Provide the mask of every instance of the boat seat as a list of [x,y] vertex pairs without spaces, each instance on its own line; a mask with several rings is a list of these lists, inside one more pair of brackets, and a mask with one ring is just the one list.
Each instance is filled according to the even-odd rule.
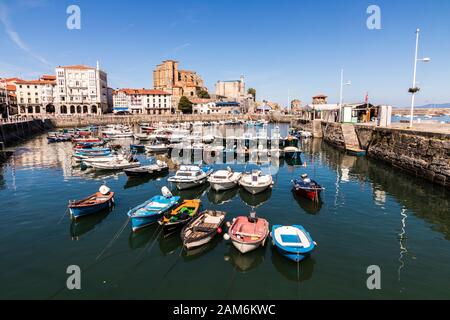
[[208,216],[204,219],[204,223],[207,224],[217,225],[221,223],[222,219],[220,217]]
[[283,232],[284,233],[276,232],[275,236],[277,242],[286,247],[290,247],[307,248],[311,246],[311,244],[309,240],[306,236],[306,235],[294,228],[290,228],[288,229],[284,229]]

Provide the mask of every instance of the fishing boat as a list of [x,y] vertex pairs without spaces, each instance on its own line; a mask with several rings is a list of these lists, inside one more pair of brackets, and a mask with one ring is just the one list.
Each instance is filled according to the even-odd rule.
[[213,170],[209,167],[204,167],[200,168],[199,166],[181,166],[179,171],[178,169],[175,176],[169,178],[168,181],[175,184],[179,190],[184,190],[197,187],[206,183],[209,176],[212,174]]
[[307,174],[303,174],[300,179],[297,179],[293,181],[293,185],[295,193],[298,195],[314,201],[319,201],[321,192],[325,189],[315,181],[309,178]]
[[124,171],[128,177],[145,177],[167,173],[169,170],[168,164],[162,161],[158,160],[156,163],[151,165],[138,167],[134,168],[126,169]]
[[100,138],[72,138],[72,142],[75,143],[98,143],[102,141]]
[[226,212],[208,210],[203,212],[196,218],[195,218],[185,226],[181,232],[181,238],[183,243],[183,247],[189,250],[203,246],[212,241],[217,235],[222,233],[222,228],[225,221],[226,216]]
[[127,169],[136,168],[141,166],[141,164],[131,156],[132,157],[125,157],[121,155],[118,156],[118,157],[109,162],[104,162],[96,163],[94,162],[90,163],[90,167],[91,165],[94,169],[101,170],[122,170]]
[[161,144],[157,144],[147,145],[145,146],[145,150],[149,152],[156,153],[163,153],[168,151],[168,145],[163,143],[159,143]]
[[133,232],[156,223],[167,211],[171,209],[178,204],[180,200],[180,196],[173,196],[167,187],[162,187],[162,195],[155,196],[150,199],[149,200],[130,210],[127,214],[131,221],[132,228]]
[[96,213],[112,207],[114,203],[114,193],[108,187],[104,185],[100,187],[99,192],[98,192],[82,200],[74,201],[70,201],[68,206],[70,214],[72,219],[75,220],[84,216]]
[[304,227],[298,225],[288,226],[275,225],[272,229],[271,235],[273,244],[282,255],[287,258],[295,262],[299,262],[303,260],[310,255],[315,248],[316,244],[311,237]]
[[239,183],[245,190],[252,194],[258,194],[272,187],[274,183],[271,175],[263,175],[260,170],[253,170],[252,173],[248,173],[243,175]]
[[300,158],[302,152],[299,148],[299,139],[293,136],[289,136],[288,138],[284,140],[283,153],[286,159],[296,159]]
[[180,206],[171,211],[166,213],[162,218],[158,220],[158,224],[162,226],[164,235],[167,236],[172,234],[179,230],[195,217],[196,217],[199,211],[201,203],[201,200],[195,199],[197,200],[184,200]]
[[141,144],[131,144],[130,147],[131,151],[132,151],[136,152],[141,153],[145,152],[146,148],[145,150],[145,145]]
[[225,240],[230,240],[237,250],[244,254],[264,246],[269,235],[269,225],[268,221],[262,218],[257,218],[256,213],[252,212],[249,217],[241,216],[233,219],[233,222],[229,228],[228,234],[223,235]]
[[239,172],[234,172],[230,167],[226,170],[220,170],[215,172],[207,179],[210,184],[212,189],[216,191],[223,191],[231,189],[237,186],[243,174]]
[[74,153],[73,157],[82,159],[84,157],[104,157],[112,155],[110,150],[106,151],[88,152],[83,152],[82,150],[78,150]]
[[47,137],[49,143],[67,142],[72,140],[72,135],[58,132],[51,132],[53,133],[49,133]]
[[149,141],[150,139],[149,135],[146,133],[138,133],[140,134],[136,134],[135,133],[134,138],[142,142],[143,141]]

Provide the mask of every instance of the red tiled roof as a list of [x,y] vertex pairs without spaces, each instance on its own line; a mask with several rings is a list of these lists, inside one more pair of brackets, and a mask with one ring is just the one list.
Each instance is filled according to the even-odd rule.
[[39,85],[52,84],[56,85],[56,83],[55,81],[41,80],[21,80],[16,82],[17,85]]
[[7,90],[10,91],[16,91],[16,86],[14,85],[7,85]]
[[52,75],[45,75],[41,76],[41,79],[44,80],[54,81],[56,80],[56,76]]
[[123,92],[128,95],[170,95],[172,94],[161,90],[145,89],[134,89],[126,88],[124,89],[119,89],[114,91],[113,94],[114,95],[118,94],[119,92]]
[[211,99],[204,99],[198,98],[194,98],[189,100],[194,104],[201,104],[208,103],[214,101]]

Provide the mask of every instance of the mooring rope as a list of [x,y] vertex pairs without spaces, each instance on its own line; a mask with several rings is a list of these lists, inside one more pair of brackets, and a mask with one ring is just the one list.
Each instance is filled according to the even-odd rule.
[[129,216],[121,228],[115,234],[108,244],[106,246],[100,253],[96,258],[95,260],[98,261],[106,251],[110,248],[111,248],[114,243],[120,236],[127,226],[130,221],[131,218]]

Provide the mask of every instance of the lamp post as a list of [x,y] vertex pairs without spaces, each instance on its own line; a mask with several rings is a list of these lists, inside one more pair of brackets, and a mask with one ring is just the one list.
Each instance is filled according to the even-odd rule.
[[416,86],[417,66],[417,61],[421,61],[426,63],[431,61],[431,59],[429,58],[418,59],[418,55],[419,41],[420,29],[416,29],[416,40],[415,55],[414,62],[413,81],[413,85],[411,89],[408,91],[412,93],[411,109],[410,120],[410,128],[414,127],[413,126],[414,109],[415,103],[415,95],[420,89]]
[[344,84],[344,69],[341,69],[341,75],[340,90],[340,94],[339,111],[339,117],[341,122],[342,120],[342,111],[343,99],[343,95],[344,85],[346,86],[350,86],[351,85],[351,81],[348,81]]

